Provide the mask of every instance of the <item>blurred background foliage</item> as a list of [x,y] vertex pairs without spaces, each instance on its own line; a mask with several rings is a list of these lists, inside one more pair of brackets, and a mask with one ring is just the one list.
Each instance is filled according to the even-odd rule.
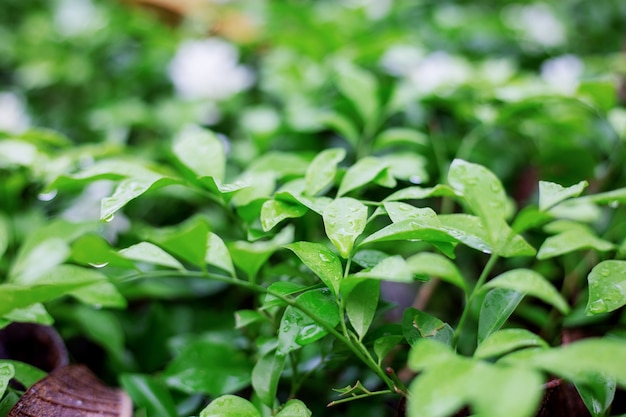
[[[619,0],[504,1],[496,0],[220,0],[3,0],[0,20],[0,136],[8,141],[0,143],[0,218],[11,218],[12,231],[5,257],[0,260],[0,274],[6,275],[23,242],[55,216],[72,221],[93,221],[93,229],[123,247],[135,242],[148,226],[174,225],[199,212],[211,218],[211,230],[222,236],[238,236],[225,212],[207,207],[205,198],[168,187],[131,204],[112,223],[97,223],[99,199],[111,193],[111,184],[100,184],[60,195],[42,193],[45,183],[105,156],[137,157],[156,162],[169,161],[171,138],[188,124],[201,124],[222,135],[232,162],[226,175],[233,179],[270,150],[300,152],[308,162],[312,154],[331,146],[346,147],[354,133],[365,140],[351,150],[350,159],[386,150],[373,148],[371,139],[386,128],[409,128],[397,142],[424,156],[423,174],[407,180],[429,186],[444,181],[448,163],[456,156],[485,165],[500,177],[520,206],[536,197],[537,179],[568,185],[587,179],[593,192],[625,186],[624,141],[626,137],[626,2]],[[213,332],[211,337],[250,348],[250,341],[233,332],[232,305],[251,303],[250,296],[236,291],[226,297],[214,296],[223,286],[202,282],[163,281],[136,288],[129,311],[111,312],[69,303],[52,304],[49,308],[77,361],[89,362],[111,381],[121,372],[153,372],[164,368],[190,332]],[[338,75],[344,70],[366,86],[374,80],[385,120],[367,121],[347,100]],[[329,397],[327,380],[338,387],[351,383],[356,371],[344,364],[332,373],[312,376],[307,395],[314,399]],[[377,401],[337,409],[337,415],[384,415],[387,406]],[[181,395],[175,398],[180,416],[198,409],[202,397]],[[451,300],[439,300],[443,311]]]

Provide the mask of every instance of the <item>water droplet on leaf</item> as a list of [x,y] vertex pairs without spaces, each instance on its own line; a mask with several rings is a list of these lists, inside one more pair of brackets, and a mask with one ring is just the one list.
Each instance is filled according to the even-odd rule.
[[608,311],[608,308],[604,300],[599,299],[590,304],[589,309],[590,312],[594,314],[599,314],[604,313]]

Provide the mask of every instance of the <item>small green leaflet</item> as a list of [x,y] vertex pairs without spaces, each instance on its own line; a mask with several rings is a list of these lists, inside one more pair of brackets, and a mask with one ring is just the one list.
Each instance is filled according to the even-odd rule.
[[365,336],[372,322],[378,305],[378,301],[380,294],[380,282],[372,280],[364,280],[350,291],[346,301],[346,312],[350,323],[356,332],[360,341]]
[[340,255],[344,258],[348,258],[351,253],[355,241],[363,232],[366,226],[368,211],[366,206],[357,200],[346,197],[333,200],[325,209],[323,214],[323,218],[326,234],[338,250]]
[[548,231],[556,231],[559,233],[547,238],[541,246],[537,254],[537,258],[541,260],[558,256],[581,249],[590,248],[600,251],[607,251],[613,249],[614,245],[610,242],[599,238],[587,226],[577,223],[566,221],[557,221],[549,224],[544,228]]
[[334,148],[325,150],[319,153],[308,166],[305,176],[305,190],[307,195],[314,196],[327,187],[333,182],[337,171],[337,165],[346,157],[346,151],[341,148]]
[[261,213],[260,217],[263,230],[267,232],[284,220],[290,218],[296,218],[301,217],[308,212],[308,208],[302,205],[296,204],[292,204],[279,200],[270,199],[264,202],[261,209]]
[[230,394],[226,394],[216,398],[206,407],[200,412],[200,417],[261,417],[261,415],[255,406],[247,400],[243,398]]
[[221,140],[212,132],[198,126],[192,125],[182,129],[175,138],[172,149],[176,158],[189,169],[198,177],[212,177],[219,181],[224,179],[226,161],[225,156],[224,146]]
[[582,181],[570,187],[564,187],[555,183],[544,181],[539,181],[539,210],[544,212],[562,201],[572,197],[576,197],[580,195],[584,189],[589,184],[585,181]]
[[338,88],[345,97],[348,98],[359,114],[364,123],[368,123],[372,120],[377,120],[380,109],[380,105],[378,97],[378,84],[375,77],[371,73],[352,64],[347,61],[342,61],[336,63],[336,80]]
[[297,242],[284,246],[288,249],[294,252],[306,266],[314,272],[336,296],[339,292],[340,282],[343,275],[341,262],[337,256],[332,251],[322,244],[307,242]]
[[252,371],[251,379],[252,387],[262,402],[269,407],[273,406],[276,399],[277,386],[286,361],[286,356],[277,354],[272,350],[260,358],[255,365]]
[[499,356],[521,348],[534,347],[548,348],[549,346],[541,337],[525,329],[503,329],[493,333],[482,341],[478,346],[474,354],[474,358],[482,359]]
[[525,293],[505,288],[495,288],[490,290],[484,298],[482,304],[479,317],[478,334],[477,332],[478,343],[480,343],[486,338],[501,327],[511,315],[524,296]]
[[594,315],[601,314],[613,311],[625,305],[626,303],[626,261],[618,260],[608,260],[600,263],[594,267],[588,276],[589,292],[589,299],[586,308],[587,315]]
[[[366,157],[361,159],[348,169],[342,180],[336,196],[340,197],[353,190],[372,182],[375,182],[380,175],[384,176],[389,167],[387,163],[375,157]],[[390,187],[396,184],[388,184]]]

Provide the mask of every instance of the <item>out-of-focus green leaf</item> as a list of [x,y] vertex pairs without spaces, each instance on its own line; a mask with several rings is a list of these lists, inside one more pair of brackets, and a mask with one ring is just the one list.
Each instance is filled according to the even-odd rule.
[[383,336],[375,340],[374,345],[374,351],[378,359],[379,364],[384,360],[385,356],[395,348],[402,340],[404,336],[398,335],[386,335],[388,336]]
[[391,176],[398,179],[416,184],[427,182],[429,178],[429,174],[427,168],[427,159],[420,155],[410,152],[396,152],[380,156],[380,160],[388,165]]
[[[51,326],[54,322],[54,318],[48,313],[43,305],[39,303],[36,303],[24,308],[15,309],[3,316],[0,322],[0,329],[11,322],[23,322],[34,323]],[[6,319],[6,323],[2,322]]]
[[586,308],[587,315],[593,315],[605,313],[616,310],[626,304],[626,293],[621,289],[626,288],[626,261],[616,260],[608,260],[600,263],[594,267],[588,276],[589,292],[589,299]]
[[230,394],[226,394],[216,398],[206,407],[200,412],[200,417],[261,417],[261,415],[255,406],[248,401],[240,397]]
[[19,257],[13,266],[10,273],[10,281],[22,284],[28,284],[38,281],[40,277],[61,264],[66,261],[71,252],[70,248],[66,241],[60,238],[51,238],[42,241],[28,252]]
[[604,338],[602,339],[590,338],[547,350],[532,350],[516,352],[501,359],[503,363],[512,365],[537,368],[556,375],[574,383],[583,384],[593,383],[599,373],[606,378],[612,378],[622,387],[626,387],[626,362],[618,359],[626,356],[626,344],[625,340]]
[[2,398],[8,386],[9,382],[13,377],[15,373],[15,370],[12,364],[2,361],[0,364],[0,398]]
[[100,219],[106,221],[111,221],[117,211],[123,208],[129,202],[150,190],[155,190],[166,186],[180,183],[179,179],[164,176],[159,174],[154,173],[143,177],[134,177],[125,179],[119,182],[112,196],[103,198],[101,202]]
[[614,378],[608,378],[601,374],[592,374],[584,384],[575,384],[576,388],[592,417],[601,417],[605,416],[614,399],[616,388],[616,384]]
[[[361,271],[352,276],[362,279],[363,278],[369,278],[388,281],[401,282],[412,282],[416,274],[411,265],[399,255],[394,255],[384,259],[370,270]],[[347,288],[342,285],[342,293],[345,294]]]
[[[305,345],[316,341],[323,337],[327,334],[327,330],[319,324],[301,310],[293,306],[288,306],[285,310],[282,317],[279,329],[278,347],[277,354],[284,355]],[[334,327],[340,322],[339,309],[335,299],[327,289],[307,291],[296,298],[298,304],[309,311],[318,320],[324,322],[327,326]]]
[[385,201],[415,200],[419,200],[434,197],[456,197],[455,191],[448,185],[439,184],[431,188],[425,188],[417,186],[404,188],[395,192],[383,200]]
[[[581,249],[591,248],[600,251],[607,251],[613,249],[614,245],[610,242],[599,238],[586,226],[581,224],[570,222],[558,221],[546,226],[546,230],[558,230],[559,233],[546,239],[539,249],[537,256],[538,259],[546,259],[561,255]],[[555,228],[550,228],[551,225],[559,226]]]
[[348,98],[359,114],[363,122],[366,123],[373,119],[375,120],[379,117],[380,105],[378,97],[378,85],[376,79],[372,74],[345,61],[337,63],[335,75],[338,87],[343,95]]
[[482,359],[499,356],[518,349],[528,347],[537,347],[548,348],[549,346],[541,337],[525,329],[502,329],[494,332],[484,339],[478,346],[474,354],[474,358]]
[[273,239],[253,242],[238,241],[230,243],[227,246],[232,257],[233,262],[250,277],[255,277],[259,270],[267,261],[272,254],[282,246],[292,242],[294,231],[293,227],[287,226],[278,233],[272,238]]
[[175,404],[171,394],[162,384],[151,376],[138,374],[122,374],[120,377],[120,382],[123,389],[128,393],[132,400],[134,405],[146,409],[149,416],[178,417]]
[[292,204],[278,200],[271,199],[264,202],[261,211],[261,223],[264,231],[268,231],[275,227],[279,223],[288,218],[297,218],[302,216],[307,213],[308,209],[304,206],[296,204]]
[[4,215],[0,214],[0,258],[1,260],[8,246],[10,238],[10,232],[8,220]]
[[185,346],[167,367],[162,375],[165,382],[169,386],[190,394],[203,393],[215,396],[225,393],[235,392],[249,385],[252,366],[244,352],[238,349],[235,345],[218,341],[200,339],[191,342]]
[[485,289],[494,288],[503,288],[520,292],[536,297],[553,306],[566,315],[569,311],[569,307],[566,301],[558,291],[541,275],[534,271],[526,269],[515,269],[506,272],[489,281],[483,288]]
[[468,289],[467,284],[456,266],[450,260],[445,257],[435,253],[426,252],[422,252],[409,258],[408,257],[407,261],[414,273],[427,276],[428,277],[437,277],[458,287],[467,293]]
[[0,363],[8,364],[12,365],[14,370],[14,374],[13,378],[20,382],[24,387],[28,389],[40,380],[46,376],[46,372],[34,366],[24,362],[13,360],[0,360]]
[[537,410],[541,396],[542,377],[538,372],[520,367],[505,367],[472,360],[457,356],[440,343],[429,340],[420,340],[412,347],[409,359],[409,365],[413,370],[423,370],[410,386],[411,396],[408,403],[408,415],[428,417],[445,417],[453,414],[464,405],[469,405],[473,411],[483,417],[500,417],[505,415],[512,417],[532,417]]
[[340,197],[353,190],[372,182],[387,169],[389,169],[389,164],[375,157],[366,157],[361,159],[348,169],[343,178],[338,189],[337,196]]
[[346,300],[346,312],[350,323],[356,332],[360,341],[365,336],[372,322],[378,305],[378,301],[380,294],[380,282],[372,280],[364,280],[351,290]]
[[235,312],[235,328],[238,329],[244,328],[254,323],[260,322],[266,320],[265,316],[256,310],[239,310]]
[[183,265],[171,255],[159,247],[149,242],[141,242],[119,251],[119,253],[124,257],[131,260],[157,265],[180,270],[184,269]]
[[80,237],[73,242],[71,246],[71,257],[72,261],[84,265],[88,265],[96,267],[112,266],[132,269],[134,265],[132,261],[123,257],[115,250],[111,246],[103,237],[91,233]]
[[197,126],[187,126],[180,131],[174,140],[172,149],[177,159],[193,172],[198,177],[212,177],[220,181],[224,180],[226,162],[225,157],[224,146],[220,139],[212,132]]
[[589,100],[595,107],[604,112],[608,111],[615,106],[616,100],[617,98],[615,94],[615,82],[611,79],[589,79],[581,81],[578,87],[577,94],[579,96],[585,100]]
[[375,149],[381,149],[389,147],[411,145],[424,145],[428,144],[428,139],[425,133],[410,128],[394,127],[385,130],[378,134],[374,141],[374,145]]
[[539,210],[545,211],[566,199],[579,196],[588,184],[585,180],[569,187],[564,187],[555,183],[544,181],[539,181]]
[[337,171],[337,165],[345,158],[346,154],[345,150],[341,148],[334,148],[325,150],[319,153],[308,166],[305,177],[305,190],[307,195],[314,196],[327,187],[333,182]]
[[333,129],[342,136],[349,143],[354,147],[356,147],[359,139],[359,133],[353,122],[346,117],[336,112],[324,112],[318,117],[318,122]]
[[398,202],[384,202],[383,206],[388,216],[389,216],[393,223],[396,223],[404,220],[413,219],[418,220],[424,223],[434,224],[438,223],[437,214],[430,207],[419,208],[406,203]]
[[204,267],[209,233],[209,226],[206,220],[200,217],[196,217],[178,225],[165,228],[155,229],[151,229],[145,233],[145,239],[157,245],[172,254],[196,266]]
[[286,403],[276,415],[276,417],[309,417],[313,414],[306,406],[302,401],[295,399],[291,399]]
[[326,286],[332,290],[336,296],[339,292],[339,287],[343,275],[341,261],[332,251],[322,244],[309,242],[296,242],[285,247],[294,252],[302,262],[322,280]]
[[228,272],[233,276],[235,275],[234,267],[231,256],[226,245],[220,237],[217,234],[210,232],[208,238],[205,260],[206,263],[220,268]]
[[366,226],[368,211],[366,206],[357,200],[346,197],[335,199],[324,209],[323,218],[326,234],[338,250],[340,255],[344,258],[348,258],[351,253],[355,241],[363,232]]
[[265,297],[262,308],[265,309],[270,308],[276,306],[284,306],[285,302],[276,296],[277,295],[285,296],[305,291],[307,288],[301,284],[295,282],[289,281],[278,281],[271,284],[267,289],[268,292]]
[[505,288],[494,288],[488,292],[483,301],[480,312],[477,337],[479,343],[496,331],[499,330],[522,300],[525,293]]
[[279,381],[286,362],[286,356],[276,354],[273,350],[262,356],[255,365],[252,371],[251,381],[253,389],[262,402],[269,407],[273,406],[276,400],[276,394]]
[[414,308],[408,308],[403,312],[402,324],[402,328],[404,336],[409,344],[413,346],[418,340],[426,338],[435,340],[446,345],[451,345],[455,331],[446,323],[433,316]]

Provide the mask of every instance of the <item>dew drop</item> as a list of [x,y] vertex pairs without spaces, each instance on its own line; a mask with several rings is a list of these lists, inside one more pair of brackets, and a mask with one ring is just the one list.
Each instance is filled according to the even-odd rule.
[[501,189],[502,189],[500,184],[496,182],[494,182],[490,184],[490,190],[495,193],[501,191]]
[[590,304],[589,309],[590,312],[594,314],[599,314],[604,313],[608,311],[608,308],[604,300],[599,299]]
[[331,262],[331,260],[327,255],[323,253],[318,253],[320,260],[326,263]]
[[416,175],[409,177],[409,182],[413,184],[421,184],[423,181],[422,177]]
[[609,206],[612,208],[617,208],[619,206],[619,202],[615,200],[609,203]]
[[104,222],[107,222],[108,223],[114,220],[115,216],[116,215],[111,215],[109,216],[105,218],[104,217]]
[[599,273],[600,273],[601,276],[606,277],[610,276],[610,270],[606,268],[602,268],[604,269],[601,269]]
[[108,265],[109,262],[105,262],[103,263],[89,263],[90,266],[97,268],[102,268]]
[[50,201],[55,198],[58,192],[56,191],[58,190],[52,190],[52,191],[45,193],[41,193],[37,195],[38,200],[46,202],[46,201]]

